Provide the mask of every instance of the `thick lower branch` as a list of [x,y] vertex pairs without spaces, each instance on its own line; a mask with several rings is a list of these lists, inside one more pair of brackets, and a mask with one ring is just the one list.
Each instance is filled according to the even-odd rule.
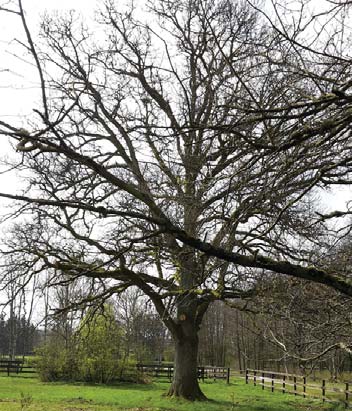
[[[283,274],[312,281],[318,283],[324,284],[347,295],[352,296],[352,286],[351,282],[337,275],[333,275],[324,270],[313,267],[306,267],[286,261],[275,260],[269,257],[260,255],[252,256],[247,256],[221,248],[200,240],[189,235],[183,230],[179,228],[166,219],[159,216],[150,218],[153,222],[182,242],[206,254],[232,263],[241,266],[246,267],[259,268],[272,271],[276,273]],[[34,203],[40,205],[51,205],[60,207],[60,203],[55,201],[51,203],[49,200],[31,199],[27,197],[0,193],[0,197],[10,198]],[[89,206],[85,207],[80,204],[74,204],[67,202],[62,202],[61,206],[68,206],[78,208],[87,209],[92,208]],[[145,220],[147,218],[136,212],[135,218],[141,218]],[[99,211],[100,207],[96,208],[90,211]],[[115,215],[122,215],[122,213],[115,211]],[[133,213],[128,212],[124,214],[131,216]]]
[[324,270],[313,267],[306,267],[285,261],[275,260],[268,257],[259,255],[253,256],[249,256],[243,255],[217,247],[190,236],[184,231],[171,226],[169,231],[173,230],[175,237],[184,243],[207,254],[238,265],[245,267],[259,268],[269,270],[274,272],[308,280],[318,283],[324,284],[347,295],[352,296],[352,286],[351,282],[337,275],[332,275]]

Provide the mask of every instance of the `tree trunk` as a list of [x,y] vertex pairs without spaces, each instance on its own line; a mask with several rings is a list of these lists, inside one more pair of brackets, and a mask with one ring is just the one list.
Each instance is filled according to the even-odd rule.
[[198,366],[197,362],[198,352],[198,340],[197,331],[194,331],[193,336],[184,336],[184,338],[176,339],[175,344],[175,350],[174,373],[173,381],[168,394],[170,396],[181,397],[191,401],[198,400],[206,400],[205,396],[200,389],[198,381]]
[[16,322],[16,318],[14,308],[15,310],[14,303],[14,299],[13,294],[12,294],[10,302],[10,309],[9,330],[9,357],[12,361],[13,360],[15,359],[16,351],[16,341],[17,337]]
[[[174,377],[168,395],[182,398],[193,401],[198,400],[206,400],[205,396],[200,389],[198,379],[198,353],[199,341],[198,334],[201,322],[209,304],[200,304],[196,295],[187,292],[177,298],[176,302],[177,314],[174,330],[171,330],[175,344]],[[199,276],[197,269],[197,264],[195,260],[193,251],[188,252],[185,247],[181,263],[181,286],[186,290],[190,290],[195,286],[194,282]]]

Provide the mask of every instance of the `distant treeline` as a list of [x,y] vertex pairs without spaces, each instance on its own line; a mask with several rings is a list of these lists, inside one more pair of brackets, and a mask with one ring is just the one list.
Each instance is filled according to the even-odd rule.
[[32,354],[35,348],[35,346],[39,344],[41,338],[40,333],[33,324],[29,323],[25,317],[11,316],[13,317],[6,318],[5,314],[0,314],[0,356],[19,356]]
[[[237,307],[238,302],[234,300],[231,307],[221,302],[215,302],[205,316],[199,334],[199,350],[198,363],[202,365],[230,367],[242,371],[248,368],[309,375],[317,370],[329,372],[331,380],[337,378],[344,372],[352,372],[352,356],[350,351],[352,331],[351,321],[352,303],[348,298],[341,302],[341,296],[326,287],[289,280],[282,280],[274,277],[258,285],[258,296]],[[63,376],[69,379],[75,378],[78,373],[84,374],[84,380],[94,379],[105,380],[111,378],[97,371],[104,364],[116,364],[112,374],[122,373],[122,369],[133,364],[164,361],[172,362],[174,358],[174,348],[170,334],[145,297],[135,288],[111,299],[107,305],[85,308],[79,313],[71,313],[65,310],[44,323],[47,327],[40,331],[24,317],[0,315],[0,356],[20,356],[35,353],[45,354],[50,364],[55,365],[51,357],[57,359],[59,352],[63,355],[52,371],[47,367],[48,380]],[[65,293],[57,294],[58,307],[65,307],[67,295],[71,290],[66,289]],[[104,323],[103,318],[109,319],[108,326]],[[104,353],[99,352],[104,344]],[[81,348],[89,346],[91,351]],[[92,377],[98,373],[98,378]]]

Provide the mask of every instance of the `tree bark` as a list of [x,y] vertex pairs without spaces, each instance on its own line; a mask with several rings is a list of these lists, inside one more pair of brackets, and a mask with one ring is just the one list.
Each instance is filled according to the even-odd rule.
[[175,340],[175,350],[174,373],[173,381],[168,394],[170,396],[181,397],[191,401],[200,400],[206,400],[206,397],[200,389],[198,381],[198,365],[197,361],[198,357],[198,337],[197,332],[195,329],[192,336],[191,334]]

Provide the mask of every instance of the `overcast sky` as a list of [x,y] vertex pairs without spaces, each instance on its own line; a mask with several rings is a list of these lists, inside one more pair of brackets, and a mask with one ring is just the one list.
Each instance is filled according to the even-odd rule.
[[[0,12],[0,91],[1,95],[0,102],[0,119],[20,127],[25,124],[25,120],[33,115],[33,108],[40,99],[40,91],[37,73],[32,60],[28,58],[23,47],[17,43],[15,39],[24,39],[24,32],[18,16],[4,12]],[[26,10],[27,22],[35,36],[38,32],[39,24],[42,15],[46,12],[64,11],[73,9],[80,12],[88,20],[92,15],[97,3],[95,0],[23,0],[23,5]],[[20,185],[20,179],[13,173],[0,176],[0,191],[13,193]],[[5,137],[1,137],[0,150],[1,148],[0,158],[10,155],[14,155]],[[9,1],[0,0],[0,7],[14,8]],[[0,213],[2,206],[8,201],[0,199]],[[0,171],[4,172],[4,167],[0,165]]]
[[[38,89],[38,79],[31,65],[34,61],[25,62],[28,58],[25,53],[25,50],[17,45],[15,39],[24,39],[24,32],[19,18],[15,15],[2,12],[0,16],[0,84],[2,97],[0,101],[0,116],[19,116],[30,113],[33,99],[35,96],[35,89]],[[73,9],[78,11],[86,17],[91,16],[96,4],[95,0],[23,0],[23,4],[26,11],[27,22],[35,36],[38,32],[39,24],[41,17],[46,11],[50,12],[70,10]],[[15,50],[17,57],[12,55]],[[0,5],[5,3],[0,1]]]
[[[31,60],[26,55],[25,50],[16,43],[15,39],[24,39],[24,32],[18,16],[0,11],[0,119],[20,127],[25,124],[25,120],[33,115],[33,108],[40,99],[40,91],[37,73]],[[37,34],[41,17],[45,11],[52,12],[69,10],[73,9],[79,11],[87,19],[92,16],[96,4],[96,0],[23,0],[23,5],[26,11],[27,22],[32,32]],[[0,174],[0,192],[14,193],[19,192],[22,186],[20,177],[14,173]],[[10,156],[20,156],[11,150],[6,137],[0,135],[0,159]],[[0,198],[0,214],[6,213],[6,207],[10,206],[10,202]],[[42,309],[40,303],[36,310],[34,321],[42,318]],[[0,6],[11,8],[10,3],[5,0],[0,0]],[[0,294],[0,303],[4,303],[7,299],[5,292]],[[4,165],[0,165],[0,172],[4,172]],[[1,232],[4,227],[0,227]]]
[[[24,33],[17,15],[0,12],[0,91],[1,95],[0,104],[0,119],[10,122],[19,127],[24,126],[26,118],[33,116],[33,108],[40,99],[40,91],[37,73],[32,61],[25,54],[24,50],[16,43],[15,39],[24,39]],[[93,12],[102,1],[97,0],[23,0],[23,5],[26,11],[27,21],[34,36],[38,33],[39,24],[41,17],[45,11],[52,12],[69,10],[73,9],[80,12],[87,22],[93,16]],[[349,199],[351,191],[350,189],[337,190],[331,195],[324,197],[328,204],[330,209],[344,208],[344,200]],[[14,174],[10,175],[0,175],[0,191],[13,193],[20,185],[18,178]],[[2,138],[0,147],[1,151],[0,158],[11,152],[5,138]],[[0,6],[11,7],[10,1],[0,0]],[[0,199],[0,210],[5,201]],[[0,167],[0,171],[4,169]]]

